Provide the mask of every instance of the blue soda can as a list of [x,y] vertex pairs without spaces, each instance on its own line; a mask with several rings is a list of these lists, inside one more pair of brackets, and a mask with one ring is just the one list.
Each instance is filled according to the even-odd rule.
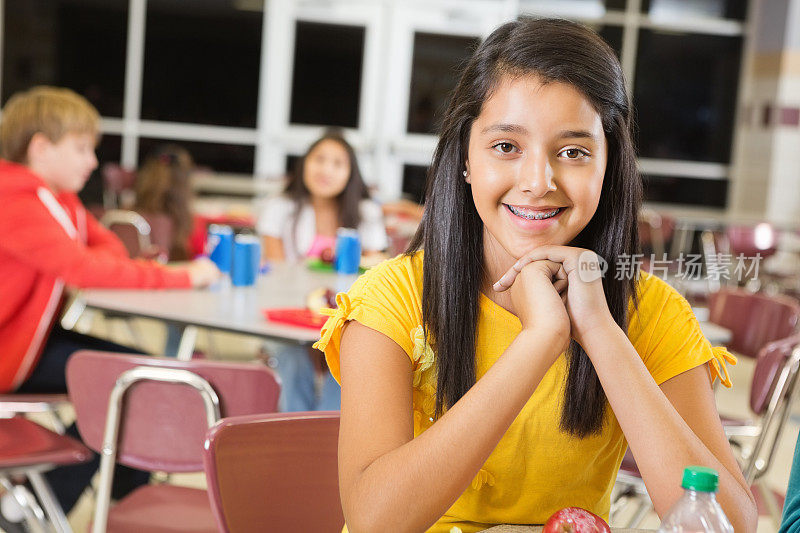
[[357,230],[348,228],[339,228],[337,231],[337,236],[334,265],[336,272],[343,274],[354,274],[358,273],[361,257],[361,247],[359,235]]
[[233,259],[231,281],[234,286],[251,286],[255,284],[259,271],[261,255],[261,249],[259,240],[256,236],[250,235],[236,235],[233,247]]
[[234,233],[230,226],[211,224],[208,229],[206,248],[206,252],[211,260],[215,263],[222,273],[231,274]]

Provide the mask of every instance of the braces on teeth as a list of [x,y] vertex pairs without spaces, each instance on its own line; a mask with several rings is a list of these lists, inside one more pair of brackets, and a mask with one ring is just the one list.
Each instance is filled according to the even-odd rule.
[[552,217],[560,211],[560,207],[548,213],[527,213],[510,205],[509,204],[509,209],[516,215],[527,219],[536,220],[540,220]]

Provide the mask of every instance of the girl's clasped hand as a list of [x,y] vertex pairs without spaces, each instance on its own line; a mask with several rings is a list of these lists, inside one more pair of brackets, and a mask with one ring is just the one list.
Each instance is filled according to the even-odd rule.
[[[566,313],[572,338],[582,345],[586,335],[597,328],[613,327],[615,323],[607,304],[601,277],[606,274],[605,261],[593,251],[569,246],[544,245],[531,250],[520,257],[492,287],[497,293],[509,290],[523,325],[536,322],[527,319],[525,307],[529,306],[546,308],[544,314],[562,316]],[[554,301],[542,299],[542,293],[535,295],[526,293],[525,289],[519,286],[523,281],[526,274],[531,270],[550,275],[553,290],[560,296],[564,311]]]

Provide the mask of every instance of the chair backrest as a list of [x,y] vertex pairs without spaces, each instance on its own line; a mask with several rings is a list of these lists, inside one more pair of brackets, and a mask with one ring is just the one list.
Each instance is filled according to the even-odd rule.
[[780,393],[777,388],[781,372],[789,361],[793,351],[800,345],[800,334],[796,334],[790,337],[769,343],[759,352],[753,375],[750,394],[750,407],[755,414],[763,416],[769,407],[770,401],[776,393]]
[[[254,363],[233,363],[201,360],[179,361],[172,359],[84,350],[72,355],[67,365],[67,382],[70,398],[75,408],[78,429],[85,443],[97,452],[103,448],[103,435],[109,409],[109,397],[120,375],[137,367],[143,367],[189,371],[207,381],[218,396],[222,416],[232,416],[276,411],[280,387],[273,372],[263,365]],[[172,472],[200,471],[203,467],[203,442],[209,425],[204,402],[197,390],[183,384],[143,381],[131,385],[123,399],[116,461],[135,468]]]
[[743,355],[755,358],[759,352],[767,343],[788,337],[796,330],[800,313],[800,303],[795,299],[784,296],[769,296],[762,294],[755,294],[742,290],[725,287],[709,295],[709,321],[731,330],[733,339],[727,344],[729,348]]
[[748,484],[765,474],[771,465],[782,432],[786,425],[792,401],[798,387],[798,372],[800,368],[800,334],[767,345],[760,353],[753,379],[750,402],[752,409],[761,416],[757,438],[743,467],[743,472]]
[[117,209],[112,209],[105,212],[100,220],[101,224],[112,231],[118,236],[125,246],[131,258],[137,258],[145,251],[149,249],[151,245],[151,227],[148,221],[140,214],[134,211]]
[[337,470],[337,452],[339,416],[337,412],[320,412],[281,413],[243,417],[226,418],[209,430],[204,458],[209,494],[219,530],[226,533],[252,531],[253,525],[258,523],[264,531],[341,531],[344,520],[339,496]]
[[773,227],[765,222],[756,226],[728,226],[725,231],[730,248],[730,252],[735,256],[742,254],[746,257],[755,257],[757,253],[763,258],[769,257],[775,253],[777,249],[777,235]]
[[151,229],[150,234],[150,238],[151,244],[157,247],[168,255],[173,246],[174,234],[175,229],[173,221],[167,213],[154,213],[140,212],[139,214],[147,221]]
[[674,218],[668,215],[659,213],[647,208],[642,208],[639,214],[638,221],[639,239],[643,247],[649,247],[655,255],[657,260],[662,260],[666,258],[667,243],[672,237],[675,227],[676,222]]
[[127,193],[133,194],[133,188],[136,177],[136,171],[129,170],[116,163],[109,162],[104,164],[101,169],[101,173],[103,182],[103,200],[105,209],[112,209],[121,207],[123,203],[120,198]]

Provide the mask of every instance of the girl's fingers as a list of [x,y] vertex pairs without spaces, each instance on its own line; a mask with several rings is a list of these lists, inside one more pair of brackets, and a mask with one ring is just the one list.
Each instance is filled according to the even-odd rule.
[[584,250],[577,248],[565,246],[549,245],[540,246],[531,250],[518,260],[517,264],[524,262],[526,264],[533,261],[546,260],[562,264],[564,271],[564,278],[573,268],[577,261],[577,256]]
[[[523,256],[493,285],[493,289],[497,292],[503,292],[512,286],[517,276],[523,268],[534,261],[533,259],[526,260],[525,256]],[[541,263],[549,268],[551,277],[559,277],[559,272],[564,269],[558,263],[547,260],[541,260]]]
[[561,263],[558,271],[556,274],[556,278],[560,280],[566,280],[568,279],[568,275],[564,267],[563,263]]
[[559,279],[553,283],[554,288],[555,288],[560,295],[563,295],[568,286],[568,281],[565,279]]

